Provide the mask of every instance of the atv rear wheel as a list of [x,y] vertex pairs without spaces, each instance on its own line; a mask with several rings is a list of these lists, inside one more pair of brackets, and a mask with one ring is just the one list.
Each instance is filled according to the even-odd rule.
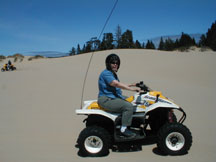
[[190,131],[187,127],[180,123],[169,123],[167,124],[166,124],[159,130],[158,135],[158,140],[157,145],[160,150],[164,153],[170,155],[182,155],[187,153],[190,148],[192,144],[192,136]]
[[83,155],[88,156],[94,157],[99,156],[103,156],[108,155],[111,142],[111,138],[110,135],[104,128],[96,126],[92,126],[85,128],[80,134],[78,139],[78,143],[80,151]]

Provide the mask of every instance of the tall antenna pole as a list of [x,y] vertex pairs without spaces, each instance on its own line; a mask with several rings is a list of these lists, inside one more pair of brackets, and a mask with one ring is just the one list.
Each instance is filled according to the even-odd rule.
[[[83,97],[84,95],[85,86],[87,78],[88,73],[92,59],[93,58],[94,50],[91,54],[91,55],[87,68],[83,84],[82,90],[81,101],[81,105],[80,103],[81,107],[82,108]],[[98,39],[100,40],[101,37],[108,22],[116,6],[118,2],[118,0],[116,0],[114,5],[110,13],[107,18],[103,27],[99,35]]]

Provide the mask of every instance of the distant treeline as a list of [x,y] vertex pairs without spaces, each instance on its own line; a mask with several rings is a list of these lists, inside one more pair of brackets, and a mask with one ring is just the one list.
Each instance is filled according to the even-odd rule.
[[[80,54],[89,52],[105,50],[114,49],[130,48],[131,49],[157,49],[152,41],[148,40],[146,44],[144,43],[139,42],[138,40],[134,41],[132,31],[130,30],[126,30],[123,34],[121,28],[119,25],[118,25],[114,34],[112,33],[104,33],[103,36],[102,40],[97,39],[97,37],[92,38],[84,44],[82,49],[78,43],[77,48],[73,47],[69,53],[72,55]],[[196,43],[194,38],[191,38],[189,34],[182,33],[180,39],[176,39],[175,41],[169,38],[165,40],[164,41],[162,37],[161,38],[159,45],[158,50],[163,50],[168,51],[179,50],[183,51],[188,49],[188,48],[192,46],[203,47],[208,47],[215,51],[216,51],[216,21],[215,21],[208,30],[207,33],[202,35],[199,42],[197,43]]]

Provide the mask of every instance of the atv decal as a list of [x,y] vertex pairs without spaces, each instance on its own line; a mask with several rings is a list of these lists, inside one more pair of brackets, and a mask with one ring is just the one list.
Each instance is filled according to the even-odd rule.
[[159,102],[168,103],[166,104],[171,104],[171,103],[162,99],[158,99]]
[[[156,97],[146,96],[144,98],[155,101],[156,99]],[[168,104],[172,104],[169,102],[159,98],[158,101],[159,102],[167,103]]]

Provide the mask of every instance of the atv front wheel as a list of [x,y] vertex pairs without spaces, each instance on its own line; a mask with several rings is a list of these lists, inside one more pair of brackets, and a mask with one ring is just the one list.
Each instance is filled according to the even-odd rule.
[[9,71],[13,71],[16,70],[16,67],[11,67],[10,66]]
[[182,155],[187,153],[190,148],[192,144],[192,136],[190,131],[187,127],[180,123],[169,123],[167,124],[166,124],[159,130],[158,135],[158,140],[157,145],[160,150],[164,153],[170,155]]
[[[151,129],[152,132],[154,133],[158,133],[159,130],[164,124],[172,122],[170,123],[176,123],[177,121],[176,115],[171,111],[167,111],[166,109],[157,109],[155,110],[151,112],[150,111],[149,118],[149,125]],[[172,121],[169,121],[170,120]]]
[[99,156],[103,156],[108,154],[111,142],[111,138],[110,135],[104,128],[95,126],[91,126],[84,129],[80,134],[78,139],[78,143],[80,151],[83,155],[88,156],[94,157]]

